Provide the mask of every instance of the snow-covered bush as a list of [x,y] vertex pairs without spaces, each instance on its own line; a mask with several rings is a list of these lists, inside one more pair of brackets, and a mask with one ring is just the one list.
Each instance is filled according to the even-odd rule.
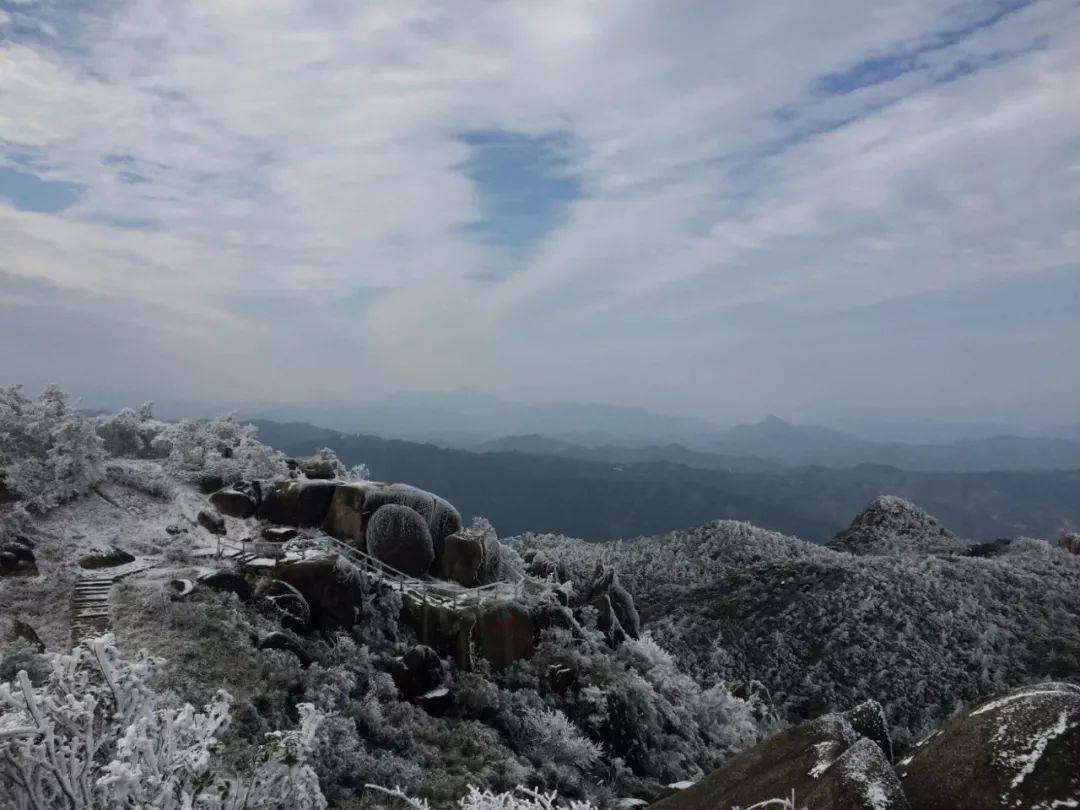
[[172,480],[160,470],[154,467],[136,466],[130,463],[111,462],[106,465],[106,472],[108,479],[114,483],[143,493],[160,500],[169,500],[175,495],[175,490]]
[[151,443],[155,452],[166,456],[165,467],[173,475],[188,482],[199,482],[212,478],[220,479],[225,485],[244,480],[271,480],[287,476],[288,470],[284,455],[256,440],[257,428],[253,425],[242,425],[233,413],[207,421],[185,420],[169,425],[156,436]]
[[127,661],[119,656],[109,635],[86,643],[68,655],[48,654],[51,671],[44,683],[35,687],[24,671],[12,682],[0,684],[0,809],[16,810],[64,807],[75,809],[103,807],[199,808],[205,810],[244,808],[326,808],[326,803],[308,761],[320,717],[309,704],[298,706],[300,722],[296,730],[272,733],[248,772],[239,774],[221,769],[217,754],[219,737],[230,721],[231,697],[221,691],[200,712],[188,704],[173,708],[149,684],[160,662],[145,655]]
[[333,449],[325,447],[318,450],[311,459],[315,461],[319,461],[327,463],[334,474],[335,478],[352,482],[365,481],[370,479],[370,471],[366,464],[360,464],[348,467],[341,461]]
[[[534,789],[518,786],[515,790],[498,793],[470,786],[467,794],[461,797],[458,802],[459,810],[596,810],[595,806],[587,802],[573,801],[561,803],[556,792],[543,793]],[[367,785],[369,789],[379,792],[394,798],[415,810],[431,810],[430,805],[425,799],[412,798],[400,789],[386,789],[376,785]]]
[[54,386],[46,387],[35,400],[21,394],[21,386],[0,387],[0,487],[14,491],[34,511],[43,512],[65,501],[85,493],[103,478],[106,454],[92,422],[71,405],[66,394]]
[[112,457],[145,459],[162,457],[164,448],[154,446],[154,439],[168,427],[167,423],[154,418],[152,413],[153,403],[148,402],[136,408],[125,408],[115,413],[98,416],[95,425],[98,435],[102,438],[106,450]]

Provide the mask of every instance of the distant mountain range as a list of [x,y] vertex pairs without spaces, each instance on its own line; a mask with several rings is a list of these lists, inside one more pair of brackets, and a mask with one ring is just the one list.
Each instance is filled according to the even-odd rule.
[[862,464],[881,464],[909,470],[971,472],[978,471],[1080,469],[1080,425],[1065,426],[1050,434],[1010,432],[1008,427],[986,423],[957,423],[928,420],[900,422],[852,420],[847,429],[791,423],[772,415],[756,423],[725,428],[705,420],[663,415],[632,407],[569,403],[535,404],[507,402],[496,397],[463,391],[397,394],[378,402],[349,407],[290,409],[269,406],[240,409],[248,416],[280,421],[297,418],[334,429],[485,452],[526,452],[582,459],[622,462],[666,461],[698,468],[737,471],[761,471],[779,466],[819,465],[842,468]]
[[[572,443],[527,436],[480,445],[481,452],[341,432],[304,424],[256,420],[262,440],[292,455],[305,455],[322,446],[332,447],[347,464],[366,463],[379,480],[405,481],[437,492],[454,502],[466,518],[480,514],[492,520],[502,535],[531,531],[552,531],[593,540],[620,538],[670,531],[721,518],[733,518],[819,542],[833,537],[878,494],[895,494],[920,504],[964,537],[981,540],[1020,535],[1055,538],[1062,529],[1080,526],[1080,471],[937,473],[866,464],[839,469],[822,466],[794,467],[676,446],[575,448]],[[803,429],[766,419],[764,431],[805,436]],[[733,433],[745,439],[763,426],[751,426]]]

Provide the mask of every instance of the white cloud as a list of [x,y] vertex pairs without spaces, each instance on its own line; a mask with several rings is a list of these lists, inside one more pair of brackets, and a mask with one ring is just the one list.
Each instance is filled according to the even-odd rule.
[[[0,269],[116,301],[115,319],[130,325],[140,305],[161,315],[154,347],[197,345],[186,367],[178,349],[175,379],[211,399],[225,374],[237,398],[364,397],[397,388],[477,387],[520,398],[601,399],[731,419],[784,408],[781,397],[813,416],[835,413],[838,398],[928,415],[940,392],[892,385],[893,378],[916,380],[925,348],[860,324],[800,342],[791,325],[903,296],[952,290],[1078,261],[1078,183],[1080,112],[1080,16],[1072,3],[1042,0],[979,28],[987,4],[907,2],[883,4],[727,3],[663,7],[612,2],[319,4],[282,1],[187,5],[136,0],[101,18],[86,10],[74,20],[45,3],[12,10],[28,30],[55,31],[0,43],[0,164],[29,160],[45,178],[85,186],[77,205],[52,216],[0,208]],[[461,167],[470,155],[459,134],[482,129],[568,134],[582,191],[557,228],[524,254],[508,254],[465,228],[483,215],[480,197]],[[968,355],[981,369],[945,400],[956,413],[986,407],[988,391],[1003,393],[996,416],[1028,414],[1031,402],[1002,392],[990,348]],[[842,94],[822,93],[820,78],[899,53],[917,54],[907,73]],[[876,345],[891,366],[858,380],[830,358],[851,357],[851,344]],[[1054,418],[1076,408],[1073,400],[1048,403],[1032,418]],[[1049,333],[1028,350],[1045,353],[1062,334]],[[475,274],[494,266],[503,281],[478,281]],[[200,325],[198,335],[175,330],[187,318]],[[100,374],[124,374],[103,361]]]

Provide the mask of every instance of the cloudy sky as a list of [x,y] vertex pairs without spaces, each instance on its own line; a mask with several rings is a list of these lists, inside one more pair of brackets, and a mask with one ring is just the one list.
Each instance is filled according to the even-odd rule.
[[613,402],[728,422],[773,412],[804,421],[860,415],[1000,420],[1030,424],[1076,421],[1080,392],[1080,12],[1075,0],[1028,2],[683,2],[338,1],[0,0],[0,382],[59,383],[92,404],[137,401],[348,403],[403,390],[472,389],[516,400]]

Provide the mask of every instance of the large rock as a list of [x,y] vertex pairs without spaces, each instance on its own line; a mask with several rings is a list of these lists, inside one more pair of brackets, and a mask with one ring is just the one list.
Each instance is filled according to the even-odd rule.
[[466,587],[473,587],[481,584],[485,555],[484,545],[481,538],[466,532],[449,535],[445,540],[437,564],[437,576],[441,579],[458,583]]
[[287,628],[299,633],[305,632],[308,628],[311,615],[310,607],[300,592],[293,586],[281,580],[268,578],[261,581],[255,591],[255,597],[268,607],[271,613]]
[[213,493],[209,498],[210,502],[220,514],[240,519],[250,518],[255,512],[257,507],[257,501],[253,496],[234,488],[226,488]]
[[392,673],[395,684],[404,698],[409,699],[416,698],[442,686],[445,679],[445,668],[442,660],[436,651],[425,645],[415,645],[396,663]]
[[285,633],[278,631],[273,631],[258,638],[256,645],[259,650],[272,649],[289,652],[297,656],[301,664],[305,668],[311,664],[311,658],[304,649],[300,642]]
[[849,710],[841,713],[842,717],[849,722],[853,729],[859,736],[867,738],[876,743],[888,760],[893,761],[893,748],[884,711],[880,703],[875,700],[868,700]]
[[10,619],[6,624],[3,640],[8,643],[13,643],[17,641],[22,641],[28,644],[38,653],[44,653],[46,648],[44,643],[34,628],[29,624],[17,619]]
[[436,495],[434,498],[433,511],[429,521],[429,526],[437,559],[441,553],[445,540],[462,529],[462,520],[459,512],[454,506],[444,499]]
[[135,561],[135,557],[129,553],[115,546],[95,547],[79,559],[79,566],[84,569],[94,569],[115,567]]
[[419,577],[427,573],[434,559],[434,551],[428,524],[420,514],[407,506],[396,504],[387,504],[379,507],[370,518],[365,532],[368,554],[407,575]]
[[490,662],[494,668],[499,669],[509,666],[516,661],[531,658],[535,651],[535,628],[529,610],[522,604],[515,602],[500,602],[487,605],[479,610],[472,629],[472,638],[480,654]]
[[217,535],[225,535],[227,532],[225,521],[221,515],[207,510],[200,510],[197,516],[197,520],[198,524],[211,533]]
[[882,495],[873,500],[847,529],[839,533],[828,545],[836,549],[856,554],[928,554],[961,553],[966,550],[966,545],[924,510],[907,500],[891,495]]
[[313,458],[298,461],[298,466],[300,470],[306,478],[316,480],[332,480],[336,478],[336,472],[334,466],[330,461],[320,458]]
[[909,806],[895,772],[876,743],[859,737],[845,718],[834,714],[785,730],[727,761],[692,786],[653,805],[664,810],[716,810],[752,806],[775,799],[787,799],[794,793],[796,807],[821,808],[831,810],[908,810]]
[[304,527],[318,526],[322,524],[326,516],[338,484],[330,481],[306,480],[291,480],[278,483],[264,491],[262,500],[255,513],[258,518],[273,523],[291,526]]
[[[600,621],[609,625],[600,627],[611,637],[618,637],[620,629],[632,638],[638,638],[641,632],[640,617],[630,593],[620,584],[615,569],[598,563],[586,601],[594,606],[600,613]],[[611,622],[609,616],[613,616],[616,622]]]
[[211,572],[199,577],[198,581],[201,585],[218,591],[235,593],[241,601],[247,602],[252,598],[254,590],[243,573],[228,568]]
[[1072,554],[1080,555],[1080,533],[1063,533],[1061,539],[1061,547]]
[[[365,551],[364,532],[367,521],[376,507],[374,501],[368,505],[368,494],[376,490],[385,489],[386,485],[373,482],[358,482],[354,483],[339,484],[335,490],[321,528],[328,534]],[[377,505],[381,505],[386,502],[380,499]]]
[[278,579],[294,587],[305,599],[310,609],[309,628],[327,631],[352,628],[359,621],[362,611],[363,593],[359,581],[337,566],[337,557],[301,561],[280,565],[274,572]]
[[951,810],[964,807],[992,810],[996,808],[1057,808],[1080,807],[1080,687],[1063,683],[1047,683],[1019,688],[973,706],[947,721],[940,730],[916,745],[898,767],[913,810]]

